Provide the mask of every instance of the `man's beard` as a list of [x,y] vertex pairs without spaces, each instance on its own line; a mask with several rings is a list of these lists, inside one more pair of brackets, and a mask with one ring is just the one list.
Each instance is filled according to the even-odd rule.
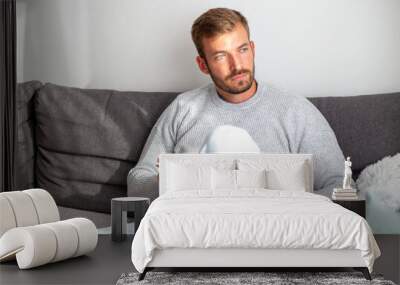
[[[254,72],[255,68],[253,66],[253,70],[251,71],[247,69],[235,70],[224,79],[217,78],[211,71],[209,68],[210,75],[215,85],[222,90],[230,94],[240,94],[249,90],[252,86],[254,79]],[[249,81],[245,80],[240,80],[238,81],[239,85],[238,87],[232,86],[228,86],[230,85],[226,84],[230,79],[239,74],[249,74]]]

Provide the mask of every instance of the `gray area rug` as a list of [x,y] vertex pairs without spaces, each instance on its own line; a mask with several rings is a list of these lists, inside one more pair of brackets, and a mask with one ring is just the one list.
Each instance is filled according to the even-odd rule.
[[129,285],[138,284],[142,285],[149,284],[155,284],[159,285],[168,284],[176,285],[191,284],[211,284],[215,285],[220,284],[224,285],[241,284],[259,284],[276,285],[281,284],[285,285],[298,284],[326,284],[331,285],[362,284],[396,285],[392,281],[384,280],[381,275],[372,275],[373,281],[366,280],[361,272],[148,272],[144,280],[138,281],[139,273],[132,273],[122,274],[116,284],[119,285]]

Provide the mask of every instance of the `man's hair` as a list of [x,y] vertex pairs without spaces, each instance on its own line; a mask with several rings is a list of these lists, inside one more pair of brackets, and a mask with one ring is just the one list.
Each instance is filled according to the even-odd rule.
[[203,38],[208,38],[213,37],[217,35],[226,33],[231,31],[235,28],[237,23],[241,23],[247,32],[248,36],[250,36],[249,30],[248,23],[245,17],[238,11],[226,8],[213,8],[204,13],[197,18],[193,24],[191,32],[192,39],[200,56],[204,57],[202,42]]

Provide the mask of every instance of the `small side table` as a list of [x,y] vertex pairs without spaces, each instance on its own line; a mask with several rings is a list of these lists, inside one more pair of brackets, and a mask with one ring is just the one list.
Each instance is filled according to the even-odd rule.
[[137,230],[140,222],[148,208],[150,204],[150,199],[143,197],[122,197],[118,198],[113,198],[111,201],[111,216],[112,224],[111,222],[112,238],[113,241],[122,241],[126,239],[127,231],[127,212],[134,212],[135,233]]
[[336,200],[334,199],[332,200],[333,202],[338,204],[345,208],[350,210],[356,213],[362,217],[365,218],[366,216],[366,200],[363,198],[359,198],[356,200]]

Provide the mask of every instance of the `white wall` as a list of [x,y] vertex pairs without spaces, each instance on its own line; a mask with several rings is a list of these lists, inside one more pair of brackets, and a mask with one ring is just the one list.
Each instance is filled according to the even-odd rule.
[[400,91],[400,0],[255,0],[251,1],[231,0],[218,1],[180,0],[112,0],[17,0],[18,34],[18,80],[23,81],[34,79],[70,86],[127,90],[170,91],[179,91],[191,89],[210,81],[198,71],[194,59],[196,53],[190,37],[190,30],[193,20],[208,8],[222,6],[238,9],[248,18],[253,38],[256,44],[256,77],[260,80],[269,82],[287,91],[308,96],[337,96]]

